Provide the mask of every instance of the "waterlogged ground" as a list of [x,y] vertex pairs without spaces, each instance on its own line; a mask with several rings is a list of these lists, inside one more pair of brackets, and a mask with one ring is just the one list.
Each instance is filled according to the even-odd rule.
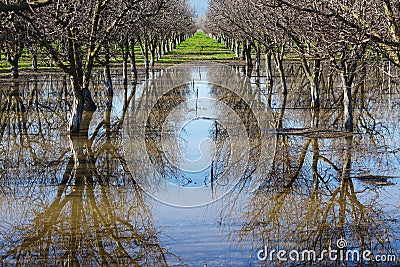
[[364,264],[387,266],[400,265],[400,189],[399,180],[400,174],[399,79],[387,77],[382,66],[369,68],[365,78],[357,80],[354,90],[356,97],[354,114],[357,131],[353,134],[341,133],[341,116],[339,79],[327,70],[322,81],[322,109],[318,112],[309,109],[308,89],[298,64],[287,64],[289,95],[285,98],[281,93],[278,76],[270,96],[264,78],[246,78],[241,69],[208,63],[191,63],[152,73],[148,79],[124,87],[119,75],[114,75],[115,95],[107,97],[102,75],[94,75],[92,89],[99,108],[97,112],[85,115],[83,127],[89,132],[76,137],[65,134],[71,102],[68,78],[61,75],[46,74],[29,77],[16,82],[3,80],[0,86],[0,261],[3,266],[299,266],[307,265],[332,266],[358,266]]

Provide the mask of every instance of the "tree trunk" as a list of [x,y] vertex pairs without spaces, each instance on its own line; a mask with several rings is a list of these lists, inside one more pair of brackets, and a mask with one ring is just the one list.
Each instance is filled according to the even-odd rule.
[[73,101],[72,112],[69,125],[69,133],[74,134],[76,134],[80,132],[80,128],[82,120],[83,114],[84,109],[85,99],[83,92],[83,90],[80,90],[78,85],[77,85],[75,81],[71,81],[73,89],[73,97],[74,95]]
[[150,64],[151,68],[153,68],[155,64],[156,56],[156,49],[157,47],[153,42],[150,46]]
[[319,127],[320,111],[320,109],[318,108],[314,108],[316,109],[311,109],[311,128],[318,129]]
[[310,82],[311,92],[311,108],[314,109],[319,109],[320,107],[320,95],[319,80],[321,68],[321,60],[319,59],[315,59],[314,62],[314,70],[312,74],[312,76],[309,72],[308,77]]
[[288,92],[286,80],[286,76],[285,76],[283,60],[281,59],[277,59],[277,65],[280,78],[281,82],[282,92],[283,94],[287,94]]
[[253,68],[253,65],[251,55],[251,48],[252,46],[250,42],[249,41],[246,43],[245,54],[246,60],[248,68]]
[[108,95],[113,94],[113,87],[111,74],[110,65],[110,57],[109,48],[107,45],[106,49],[105,62],[104,73],[106,85],[107,87]]
[[73,102],[72,111],[69,126],[69,132],[73,134],[79,133],[81,129],[82,118],[84,111],[93,112],[97,109],[97,107],[93,100],[90,92],[88,88],[82,88],[78,82],[77,78],[71,77],[71,82],[74,99]]
[[241,58],[242,60],[246,60],[246,48],[247,44],[246,46],[246,41],[244,41],[242,42],[243,46],[242,44],[241,54]]
[[82,89],[84,97],[84,109],[85,111],[89,111],[93,112],[96,111],[97,107],[97,106],[94,102],[92,98],[92,96],[88,88],[83,88],[85,89]]
[[130,53],[129,50],[128,50],[130,58],[131,67],[131,71],[134,75],[134,79],[137,80],[138,76],[138,73],[136,63],[135,46],[135,42],[133,38],[130,41]]
[[170,48],[169,41],[170,43],[169,38],[167,41],[166,39],[164,46],[165,44],[165,54],[168,54],[170,52]]
[[284,68],[284,56],[286,44],[284,42],[283,44],[279,44],[277,45],[275,53],[273,54],[274,56],[275,62],[278,69],[279,74],[281,82],[282,92],[283,94],[287,94],[288,92],[287,86],[285,73]]
[[163,48],[163,44],[160,42],[158,45],[157,60],[157,61],[164,55]]
[[122,49],[123,63],[123,84],[125,87],[128,83],[128,57],[129,45],[128,40],[127,38],[124,42]]
[[14,59],[11,64],[11,74],[13,78],[18,78],[19,76],[19,68],[18,59]]
[[19,76],[19,60],[22,55],[22,53],[16,53],[12,58],[9,54],[8,59],[9,64],[10,62],[11,67],[10,69],[12,78],[18,78]]
[[269,89],[270,87],[272,91],[273,85],[273,78],[272,61],[272,51],[269,49],[267,49],[265,57],[266,57],[266,73],[267,85]]
[[33,54],[32,59],[32,70],[35,72],[39,71],[38,70],[37,54],[35,54],[37,53]]
[[170,41],[170,50],[169,48],[170,51],[175,49],[176,45],[175,41],[175,37],[172,37]]
[[342,80],[343,92],[343,99],[344,113],[343,111],[344,127],[345,131],[350,132],[354,131],[353,130],[353,122],[352,101],[352,79],[348,77],[345,73],[342,73],[341,76]]
[[283,119],[285,114],[287,102],[287,99],[288,95],[286,94],[282,94],[282,102],[279,114],[278,119],[276,123],[276,127],[279,129],[283,128]]
[[141,47],[142,53],[144,57],[144,62],[146,75],[147,74],[149,73],[150,66],[149,68],[149,46],[147,41],[145,41],[144,44],[141,42]]
[[315,109],[316,108],[320,108],[320,104],[319,89],[319,85],[315,83],[312,83],[311,86],[311,108]]
[[256,46],[255,44],[256,54],[256,59],[255,59],[257,75],[260,76],[261,76],[261,45],[259,42]]
[[242,42],[238,41],[236,43],[235,51],[236,57],[238,57],[239,59],[240,55],[240,49],[241,43]]

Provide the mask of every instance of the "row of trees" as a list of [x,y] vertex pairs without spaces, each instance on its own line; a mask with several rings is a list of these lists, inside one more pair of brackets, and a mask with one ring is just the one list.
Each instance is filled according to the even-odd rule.
[[93,112],[97,108],[92,98],[89,87],[93,69],[98,65],[104,66],[106,81],[109,94],[113,92],[110,70],[110,58],[122,52],[124,71],[124,82],[127,83],[128,64],[130,59],[132,73],[137,77],[135,54],[135,46],[140,46],[145,59],[146,70],[148,71],[158,57],[167,52],[186,37],[194,33],[196,29],[193,17],[193,12],[186,0],[126,0],[122,1],[110,0],[82,1],[72,0],[61,0],[57,1],[44,0],[31,3],[24,1],[0,1],[0,14],[2,22],[0,29],[0,48],[6,56],[11,66],[12,76],[17,79],[19,61],[23,54],[29,52],[32,56],[32,63],[33,69],[37,69],[37,55],[39,51],[45,51],[58,68],[70,76],[74,98],[73,109],[69,129],[71,133],[79,132],[84,110]]
[[272,73],[272,66],[274,61],[280,76],[283,94],[287,94],[287,89],[284,65],[284,57],[293,56],[300,59],[310,87],[311,97],[311,107],[320,108],[320,76],[324,63],[334,69],[340,74],[343,90],[344,118],[344,128],[348,131],[353,131],[352,100],[352,89],[357,73],[365,73],[365,66],[368,59],[375,58],[388,60],[400,67],[400,6],[397,1],[391,0],[321,0],[308,0],[299,2],[292,0],[211,0],[205,24],[205,30],[216,37],[224,40],[226,44],[239,54],[241,47],[244,56],[247,60],[247,64],[251,69],[253,65],[251,54],[253,49],[256,55],[256,69],[260,71],[261,55],[265,53],[266,61],[267,77],[271,89],[273,84]]

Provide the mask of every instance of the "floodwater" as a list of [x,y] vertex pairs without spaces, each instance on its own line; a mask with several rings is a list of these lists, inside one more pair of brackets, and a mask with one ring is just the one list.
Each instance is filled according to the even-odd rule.
[[318,112],[309,108],[309,90],[298,63],[290,63],[286,66],[287,80],[290,89],[287,98],[280,93],[279,78],[275,76],[271,96],[265,85],[265,77],[247,77],[236,67],[201,62],[181,65],[152,73],[148,79],[124,86],[119,75],[114,76],[115,96],[107,96],[101,72],[95,73],[91,87],[98,109],[95,113],[85,115],[82,127],[87,131],[79,136],[66,135],[71,99],[68,77],[57,74],[43,74],[16,81],[2,81],[0,88],[0,266],[312,266],[356,266],[363,265],[400,266],[400,184],[400,129],[399,125],[400,89],[398,72],[388,76],[388,65],[370,66],[366,75],[356,81],[354,109],[355,134],[341,133],[341,106],[339,78],[327,68],[321,80],[322,109]]

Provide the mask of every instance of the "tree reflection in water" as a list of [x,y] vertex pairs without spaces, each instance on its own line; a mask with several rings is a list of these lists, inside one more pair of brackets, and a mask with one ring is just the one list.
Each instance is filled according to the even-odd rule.
[[[136,84],[129,91],[126,87],[121,116],[112,119],[112,110],[113,96],[109,96],[104,119],[97,124],[91,136],[88,135],[89,126],[93,119],[93,114],[88,113],[85,118],[86,134],[63,136],[63,131],[67,125],[65,119],[50,106],[68,107],[69,102],[63,98],[55,100],[53,97],[59,87],[58,81],[53,86],[47,82],[40,82],[36,79],[26,83],[22,89],[17,83],[12,85],[9,92],[2,91],[6,96],[2,102],[2,153],[7,156],[2,160],[1,213],[1,264],[6,265],[39,266],[88,266],[107,265],[130,266],[167,266],[167,258],[172,256],[160,243],[157,230],[153,224],[152,214],[145,198],[126,168],[119,144],[120,129],[128,107],[133,100]],[[37,98],[38,91],[47,96],[41,99]],[[24,96],[30,96],[26,105]],[[123,184],[125,189],[118,188]]]
[[[136,183],[140,177],[153,191],[162,191],[165,178],[171,180],[180,178],[179,170],[168,164],[164,154],[159,131],[172,109],[189,98],[188,94],[195,94],[192,83],[178,84],[166,95],[155,84],[169,85],[149,78],[137,92],[135,86],[124,88],[114,96],[108,95],[101,82],[95,79],[92,85],[98,103],[107,102],[101,109],[104,113],[87,114],[84,121],[88,132],[79,136],[62,135],[68,124],[64,113],[70,107],[67,78],[63,77],[45,77],[2,86],[0,102],[0,237],[1,264],[30,266],[57,265],[77,266],[81,265],[166,266],[171,258],[185,257],[190,262],[207,262],[201,244],[193,248],[199,253],[175,256],[164,246],[153,218],[154,207]],[[337,239],[345,238],[350,249],[369,249],[375,254],[399,254],[397,217],[399,206],[387,207],[382,200],[383,189],[372,184],[366,184],[363,178],[379,174],[385,175],[398,171],[398,147],[389,140],[393,136],[399,136],[396,116],[385,110],[385,98],[381,98],[377,83],[358,81],[355,90],[359,92],[355,110],[355,125],[359,134],[345,134],[335,130],[341,116],[340,99],[334,88],[335,76],[325,72],[321,87],[326,89],[321,110],[305,109],[304,79],[298,69],[293,77],[288,77],[289,95],[276,95],[273,91],[280,88],[267,88],[268,96],[262,98],[263,82],[257,77],[255,88],[247,85],[245,80],[222,73],[208,72],[209,96],[226,104],[238,115],[249,139],[249,158],[245,174],[231,193],[208,209],[220,212],[222,232],[228,227],[231,241],[244,249],[242,262],[249,262],[248,253],[250,249],[254,265],[282,265],[282,262],[260,262],[254,259],[258,249],[314,250],[318,253],[330,247],[335,248]],[[145,150],[135,152],[148,155],[162,176],[154,176],[154,166],[145,166],[138,160],[136,168],[127,172],[130,162],[124,154],[128,148],[123,146],[122,129],[128,123],[146,130]],[[209,131],[216,146],[211,175],[217,177],[226,169],[230,148],[235,145],[224,126],[217,123]],[[214,75],[227,76],[227,83],[244,83],[242,95],[248,97],[245,102],[225,84],[216,84]],[[259,123],[253,112],[265,113],[267,103],[272,103],[275,122],[270,125],[265,122]],[[127,118],[129,112],[150,113],[151,119],[141,122],[138,115]],[[225,184],[217,182],[208,189],[216,191],[222,190]],[[131,138],[132,151],[140,147],[138,139]],[[149,112],[154,98],[161,99],[155,109]],[[171,81],[178,81],[177,73],[171,73]],[[185,241],[173,246],[187,247],[185,238],[180,239]],[[341,265],[341,262],[321,262],[321,264]],[[274,137],[266,146],[264,136]],[[189,81],[198,74],[187,72]],[[276,127],[276,134],[267,131]],[[299,265],[313,265],[309,261]],[[227,258],[235,257],[227,252]],[[210,238],[217,243],[217,237]]]
[[[274,261],[269,261],[269,253],[266,261],[257,263],[265,266],[308,265],[316,264],[310,261],[288,262],[278,261],[276,255],[277,250],[293,251],[315,250],[318,258],[324,249],[337,249],[337,241],[342,238],[348,242],[347,248],[361,251],[370,250],[376,255],[397,255],[399,251],[396,217],[399,211],[397,207],[393,207],[394,213],[389,212],[391,208],[380,203],[382,191],[378,187],[364,185],[358,180],[360,163],[368,162],[370,158],[378,158],[379,142],[385,143],[385,137],[380,133],[378,124],[366,124],[364,119],[375,119],[371,107],[365,104],[370,97],[364,92],[361,96],[357,119],[359,131],[368,133],[363,140],[358,134],[346,134],[328,130],[333,117],[340,116],[340,111],[330,109],[310,110],[311,128],[294,130],[287,126],[290,115],[281,115],[293,111],[287,107],[288,103],[299,103],[297,99],[288,100],[286,95],[282,95],[280,108],[276,110],[277,126],[282,129],[286,122],[286,127],[276,134],[276,147],[272,165],[265,165],[261,161],[257,168],[263,170],[259,175],[264,179],[259,187],[245,197],[238,198],[238,194],[243,194],[246,183],[242,183],[243,188],[232,193],[227,199],[221,210],[221,220],[226,225],[240,225],[239,230],[234,227],[230,230],[230,238],[241,247],[251,246],[253,258],[257,258],[257,250],[266,248],[267,253],[275,250]],[[333,262],[326,256],[320,265],[329,265],[355,264],[337,261]],[[388,165],[397,161],[388,159]],[[386,147],[383,153],[387,153],[390,148]],[[363,172],[368,171],[364,166]]]

